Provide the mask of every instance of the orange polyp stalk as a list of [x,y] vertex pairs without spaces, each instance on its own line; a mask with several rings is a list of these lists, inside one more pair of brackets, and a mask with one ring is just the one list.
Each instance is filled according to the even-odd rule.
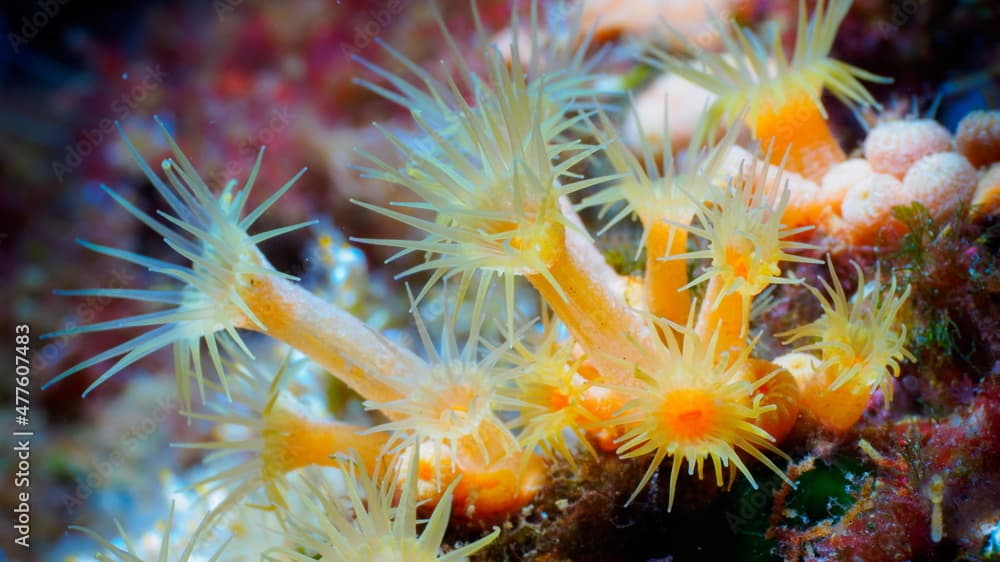
[[[477,435],[467,435],[456,441],[454,449],[447,445],[443,446],[438,456],[421,455],[419,464],[418,479],[427,486],[420,486],[428,507],[436,506],[445,490],[443,483],[450,482],[460,473],[461,479],[455,489],[452,499],[456,514],[481,520],[506,517],[527,505],[543,487],[548,475],[547,466],[543,459],[532,451],[518,450],[504,454],[503,444],[510,444],[510,439],[495,424],[481,424]],[[487,462],[483,458],[480,442],[485,446],[493,461]]]
[[785,102],[781,104],[765,104],[756,114],[754,122],[750,124],[753,129],[755,138],[766,144],[774,140],[772,163],[777,165],[787,149],[788,157],[785,170],[796,172],[813,181],[820,182],[831,166],[845,160],[846,156],[834,136],[825,117],[813,98],[804,92],[789,92]]
[[583,234],[573,229],[566,229],[564,246],[558,251],[554,252],[547,265],[547,272],[559,285],[553,285],[548,276],[538,273],[531,273],[525,276],[566,326],[608,384],[635,384],[634,369],[648,362],[651,355],[643,349],[650,333],[648,326],[641,316],[627,306],[622,295],[615,290],[611,280],[618,278],[600,253]]
[[758,418],[758,426],[766,431],[779,443],[790,433],[796,422],[800,408],[800,392],[796,380],[789,371],[780,368],[775,364],[765,360],[750,358],[747,363],[744,375],[749,382],[754,383],[763,378],[770,377],[758,387],[758,392],[764,395],[762,402],[763,406],[775,405],[775,409],[765,413]]
[[646,245],[647,250],[645,276],[646,302],[648,311],[655,316],[683,325],[687,318],[691,305],[690,289],[680,289],[688,283],[687,265],[685,260],[665,260],[661,258],[685,253],[688,235],[686,230],[667,223],[661,220],[657,220],[647,228]]
[[734,292],[719,299],[720,294],[726,289],[726,283],[722,276],[716,275],[709,280],[705,295],[700,308],[694,330],[702,341],[709,341],[718,330],[717,352],[731,351],[730,356],[734,358],[745,346],[745,338],[749,318],[744,318],[743,303],[743,296],[738,292]]
[[620,445],[616,440],[630,428],[623,425],[603,423],[612,420],[630,400],[625,394],[617,390],[594,385],[587,388],[583,393],[581,404],[598,421],[590,420],[581,420],[582,424],[586,426],[587,433],[601,451],[610,453],[615,451]]
[[[460,452],[457,461],[462,478],[455,490],[453,501],[457,511],[481,519],[485,518],[504,517],[516,512],[529,503],[543,487],[548,475],[547,466],[543,459],[531,451],[524,451],[500,457],[495,462],[484,464],[475,460],[479,455],[470,451]],[[460,449],[465,449],[461,443]]]
[[308,466],[338,466],[339,461],[333,457],[337,453],[345,453],[352,451],[370,474],[374,472],[378,459],[389,436],[384,433],[363,433],[369,428],[333,421],[313,421],[286,411],[273,414],[277,419],[268,419],[264,434],[266,440],[274,439],[280,441],[267,446],[266,451],[281,457],[275,460],[284,473]]
[[[391,374],[419,377],[429,369],[424,361],[408,350],[393,344],[352,315],[319,298],[297,284],[276,276],[250,275],[247,283],[239,289],[241,297],[256,317],[267,328],[264,333],[295,348],[326,369],[365,398],[374,402],[390,402],[404,397],[401,390],[386,383],[381,377]],[[255,323],[247,321],[241,328],[261,330]],[[390,419],[397,419],[400,414],[389,414]]]
[[530,452],[523,452],[522,455],[529,455],[527,462],[522,462],[520,455],[507,457],[480,470],[463,470],[463,475],[455,490],[453,498],[456,511],[481,520],[486,519],[505,518],[518,511],[534,499],[537,494],[544,486],[548,474],[547,465],[541,457]]
[[810,413],[822,426],[836,433],[843,433],[855,425],[867,408],[871,398],[871,389],[866,385],[857,384],[856,380],[851,380],[834,390],[830,388],[837,375],[822,369],[811,376],[798,378],[801,404],[802,408]]

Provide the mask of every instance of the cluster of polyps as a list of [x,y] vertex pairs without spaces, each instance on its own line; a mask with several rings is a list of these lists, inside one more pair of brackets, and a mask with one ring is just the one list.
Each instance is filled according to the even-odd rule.
[[[783,262],[820,262],[797,253],[814,249],[802,239],[811,226],[792,223],[786,167],[828,167],[838,158],[818,98],[824,85],[852,101],[870,101],[857,79],[867,74],[827,58],[833,34],[849,3],[836,0],[808,21],[802,9],[794,58],[788,64],[779,44],[767,52],[748,34],[726,43],[743,62],[705,57],[705,70],[690,75],[731,90],[708,115],[703,133],[680,167],[668,145],[656,156],[648,146],[637,157],[616,139],[614,120],[605,116],[584,42],[573,48],[541,33],[534,7],[529,28],[530,53],[522,52],[517,18],[507,58],[493,45],[481,52],[487,71],[475,75],[449,37],[458,72],[439,80],[393,51],[416,74],[415,84],[368,63],[394,90],[370,86],[410,109],[418,131],[404,136],[385,131],[405,161],[400,168],[367,153],[365,174],[407,187],[418,199],[401,205],[426,213],[422,216],[360,202],[365,207],[424,232],[423,238],[369,241],[427,257],[406,273],[429,272],[428,288],[445,279],[457,279],[459,296],[471,300],[474,322],[462,346],[447,320],[436,343],[417,317],[425,357],[397,344],[272,268],[256,244],[305,224],[250,235],[247,231],[290,184],[249,213],[244,210],[261,159],[241,191],[232,184],[217,198],[171,139],[175,157],[163,163],[167,181],[140,164],[171,210],[152,217],[115,195],[124,208],[157,232],[192,265],[179,266],[113,248],[89,247],[167,275],[184,284],[178,291],[90,290],[74,292],[173,304],[170,310],[68,330],[77,333],[141,326],[159,326],[65,372],[57,380],[106,359],[121,357],[103,380],[163,346],[174,345],[179,388],[189,415],[250,431],[252,438],[199,446],[251,453],[252,461],[205,480],[232,492],[219,509],[232,509],[260,490],[282,519],[303,530],[305,549],[332,553],[376,511],[411,522],[416,498],[451,502],[462,516],[479,519],[500,518],[525,506],[545,484],[547,464],[560,456],[573,463],[574,439],[625,458],[652,457],[633,499],[667,458],[671,459],[670,502],[682,466],[701,477],[707,464],[721,486],[725,469],[754,480],[745,460],[752,457],[784,477],[769,456],[805,407],[833,430],[856,422],[875,388],[891,389],[887,378],[904,356],[905,331],[895,321],[906,294],[867,285],[849,304],[838,280],[823,298],[824,317],[788,335],[812,340],[798,360],[759,357],[750,328],[752,303],[770,284],[802,282],[782,275]],[[239,366],[256,361],[236,330],[259,331],[297,350],[349,386],[389,420],[371,429],[307,416],[283,388],[283,376],[249,376]],[[331,457],[354,450],[358,467],[388,483],[409,478],[399,511],[367,479],[368,511],[352,496],[358,517],[313,524],[301,518],[321,516],[333,503],[306,513],[288,509],[289,473],[308,466],[337,464]],[[601,188],[579,205],[625,206],[612,222],[637,214],[647,255],[646,271],[636,278],[621,277],[607,263],[573,208],[580,191]],[[515,326],[514,302],[518,275],[527,280],[545,302],[543,335]],[[486,342],[480,334],[489,286],[502,276],[507,309],[507,342]],[[225,396],[220,414],[197,414],[189,404],[192,383]],[[770,149],[756,156],[736,146],[738,126],[731,118],[743,118]],[[579,175],[577,164],[606,157],[616,172],[596,178]],[[808,124],[789,128],[779,126],[786,110],[798,115],[811,103]],[[203,339],[220,382],[207,381],[200,364]],[[798,144],[780,133],[810,127],[812,143]],[[851,397],[850,413],[826,423],[843,395]],[[710,130],[722,122],[731,131],[716,143]],[[309,529],[335,529],[328,544]],[[739,81],[709,80],[712,72],[742,77]],[[705,283],[704,297],[694,299],[691,289]],[[691,261],[704,272],[689,280]],[[301,494],[317,495],[314,480]],[[668,68],[680,68],[679,59],[666,58]]]

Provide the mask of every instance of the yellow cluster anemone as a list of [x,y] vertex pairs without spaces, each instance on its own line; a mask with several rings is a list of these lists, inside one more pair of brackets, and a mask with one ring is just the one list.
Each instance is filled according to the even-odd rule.
[[[361,395],[371,407],[380,409],[390,421],[378,429],[393,433],[393,443],[406,442],[408,447],[427,438],[440,445],[440,455],[426,458],[436,476],[426,499],[437,501],[443,492],[441,465],[448,465],[449,481],[459,474],[467,474],[459,495],[471,512],[503,514],[531,500],[544,478],[532,451],[521,451],[515,438],[493,411],[497,385],[505,381],[495,366],[498,353],[484,359],[478,356],[481,345],[477,326],[460,356],[452,327],[443,331],[441,356],[417,319],[431,363],[364,324],[360,319],[322,299],[291,280],[261,266],[244,269],[227,294],[240,303],[241,319],[254,318],[235,327],[260,331],[300,351]],[[252,460],[205,479],[202,483],[227,489],[228,499],[220,512],[236,506],[256,490],[264,487],[271,503],[280,503],[284,474],[307,465],[329,465],[331,455],[356,448],[369,466],[381,454],[399,455],[401,447],[382,451],[389,435],[362,432],[368,429],[336,421],[311,419],[287,397],[281,398],[279,377],[266,384],[267,378],[242,376],[240,394],[231,393],[226,377],[219,385],[201,379],[201,363],[197,348],[175,346],[175,361],[197,375],[201,387],[224,395],[228,404],[218,413],[196,413],[186,399],[182,409],[188,416],[223,426],[241,426],[254,435],[246,440],[213,442],[185,445],[228,453],[250,453]],[[213,325],[213,329],[234,335],[216,342],[214,331],[204,335],[219,374],[239,372],[239,368],[223,368],[229,357],[238,363],[240,355],[255,360],[232,327]],[[191,217],[213,216],[213,210],[196,208],[192,194],[186,191],[173,198],[187,202]],[[233,228],[246,228],[272,204],[281,191],[275,194]],[[245,197],[242,193],[231,199],[224,193],[221,201],[239,212]],[[145,316],[94,325],[141,326]],[[194,182],[206,192],[200,203],[206,206],[219,204],[203,183]],[[143,339],[154,351],[173,340]],[[80,370],[115,352],[114,348],[73,369]],[[474,301],[482,307],[488,283],[482,283]],[[188,397],[186,376],[179,379],[182,395]],[[129,254],[126,258],[141,263],[151,258]],[[185,173],[186,181],[197,176],[193,168]],[[262,255],[252,246],[255,258],[266,264]],[[220,276],[218,264],[205,268]],[[270,389],[262,399],[259,390],[262,385]],[[170,138],[179,161],[183,155]],[[418,383],[424,392],[410,392]],[[181,252],[180,244],[167,244]],[[291,227],[268,232],[287,232]],[[481,308],[475,315],[482,321]]]
[[[542,41],[537,2],[532,2],[527,39],[515,15],[507,44],[491,43],[474,5],[478,59],[468,58],[438,18],[455,65],[438,77],[386,45],[411,79],[357,58],[378,79],[359,83],[410,110],[415,131],[381,129],[402,158],[398,165],[364,152],[362,174],[405,187],[416,199],[387,205],[357,204],[416,230],[412,238],[357,240],[392,247],[411,261],[402,275],[423,274],[427,283],[409,301],[423,351],[415,351],[345,309],[358,299],[317,293],[271,267],[256,245],[309,222],[249,235],[248,230],[291,187],[298,175],[249,213],[246,208],[263,150],[241,191],[233,181],[215,196],[165,130],[173,156],[162,163],[166,181],[148,167],[126,137],[126,144],[169,209],[154,216],[109,190],[112,198],[156,233],[186,262],[181,266],[123,250],[83,243],[90,248],[166,275],[183,284],[178,290],[90,289],[65,293],[168,304],[171,309],[64,330],[55,336],[151,326],[151,330],[55,376],[53,383],[109,359],[118,359],[89,389],[162,347],[173,346],[183,415],[214,427],[212,440],[178,446],[206,450],[212,469],[192,488],[224,496],[202,525],[218,527],[223,515],[244,508],[274,515],[291,542],[263,553],[274,560],[463,560],[496,538],[498,531],[452,551],[440,544],[450,518],[495,523],[524,509],[548,483],[549,471],[563,463],[577,469],[581,454],[613,454],[647,464],[629,503],[670,463],[668,510],[673,508],[680,471],[722,483],[742,475],[754,486],[752,459],[788,481],[778,466],[780,440],[792,432],[801,408],[828,428],[842,432],[858,420],[876,389],[891,401],[893,378],[906,358],[906,328],[898,320],[910,289],[867,283],[858,266],[858,291],[850,301],[828,262],[833,280],[811,290],[824,310],[821,318],[780,335],[789,343],[808,341],[793,354],[773,358],[757,332],[773,286],[806,282],[784,270],[790,264],[816,264],[817,247],[804,240],[821,205],[814,178],[843,156],[830,133],[819,98],[824,88],[850,103],[874,104],[860,82],[879,78],[828,58],[835,33],[850,0],[821,0],[811,18],[800,1],[795,50],[789,59],[777,40],[716,23],[726,54],[707,53],[686,42],[700,67],[653,48],[656,63],[716,93],[688,152],[676,155],[671,144],[631,151],[618,136],[618,116],[606,110],[587,49],[557,33]],[[375,420],[356,426],[319,409],[285,384],[293,369],[305,363],[352,389]],[[576,211],[601,206],[599,236],[635,218],[646,266],[619,276]],[[271,373],[243,340],[239,330],[256,331],[300,354]],[[455,293],[435,316],[441,335],[433,338],[418,308],[439,285]],[[515,329],[524,300],[518,293],[532,288],[540,299],[540,321]],[[342,475],[348,491],[347,511],[330,488],[332,475]],[[743,149],[741,120],[748,122],[757,142]],[[857,170],[830,183],[843,193]],[[203,410],[190,404],[193,384],[201,390]],[[319,249],[329,255],[334,239],[324,233]],[[492,316],[500,317],[500,339],[490,335]],[[213,364],[219,380],[204,376],[205,363]],[[419,533],[418,510],[431,516]]]
[[[407,373],[390,375],[387,379],[399,389],[401,397],[389,402],[366,401],[366,407],[379,410],[392,418],[389,422],[373,427],[372,432],[391,432],[387,451],[402,461],[415,455],[418,448],[422,453],[419,463],[419,499],[434,504],[442,500],[447,483],[461,477],[461,481],[449,497],[458,512],[468,517],[491,518],[503,515],[528,503],[541,488],[546,478],[542,461],[531,448],[522,448],[509,426],[499,415],[505,401],[502,389],[517,374],[511,368],[497,364],[506,353],[506,346],[498,347],[483,356],[480,335],[484,297],[474,297],[473,321],[466,343],[460,352],[455,337],[455,315],[445,310],[439,342],[434,345],[419,314],[415,314],[416,325],[430,360],[422,377],[414,378]],[[409,478],[406,473],[398,473],[397,478]]]
[[[665,112],[663,126],[663,144],[658,153],[650,144],[643,142],[639,148],[639,156],[633,153],[619,136],[606,140],[604,152],[616,173],[623,177],[582,201],[581,208],[601,205],[603,213],[617,205],[621,209],[608,220],[598,233],[600,235],[633,213],[644,227],[640,247],[646,247],[646,255],[643,298],[646,309],[658,317],[683,324],[692,303],[687,280],[687,266],[684,261],[669,258],[686,253],[689,231],[686,227],[695,215],[698,202],[704,201],[712,184],[726,179],[723,175],[724,158],[734,146],[739,130],[735,127],[720,141],[709,147],[693,144],[688,147],[688,155],[680,169],[674,164],[675,156],[667,133],[669,122]],[[615,129],[603,112],[601,117],[604,134]]]
[[[694,329],[694,317],[692,313],[686,326],[661,326],[666,342],[656,349],[658,369],[637,374],[644,385],[637,387],[624,387],[620,390],[631,398],[614,423],[630,428],[618,440],[618,453],[623,459],[653,455],[648,468],[629,501],[634,500],[666,458],[672,457],[668,509],[672,508],[677,480],[682,466],[686,461],[689,475],[696,473],[702,479],[706,462],[713,468],[717,484],[723,486],[723,468],[741,472],[756,488],[756,482],[739,454],[744,453],[756,459],[787,480],[783,472],[765,455],[765,451],[784,456],[774,445],[774,438],[759,425],[759,419],[776,406],[763,404],[764,396],[759,390],[770,378],[766,376],[750,382],[743,374],[749,354],[749,348],[732,357],[718,349],[718,333],[705,340]],[[675,329],[683,335],[682,342],[674,335]]]
[[333,456],[351,450],[362,467],[371,472],[375,470],[387,440],[386,435],[365,433],[367,428],[308,414],[305,406],[284,388],[286,382],[303,363],[292,364],[288,355],[273,375],[256,368],[227,363],[231,377],[235,379],[232,401],[224,405],[217,403],[210,404],[215,413],[181,412],[193,420],[200,420],[212,424],[216,439],[191,443],[177,443],[175,447],[213,451],[204,461],[210,465],[224,458],[232,461],[231,466],[203,478],[190,486],[204,489],[206,494],[220,490],[226,495],[207,517],[212,521],[236,508],[259,490],[263,490],[270,505],[285,505],[288,473],[309,466],[334,466]]
[[408,373],[389,373],[390,384],[397,385],[403,395],[398,399],[387,402],[368,401],[365,407],[387,413],[393,420],[375,427],[376,431],[391,432],[393,444],[403,447],[421,443],[424,458],[430,460],[433,466],[435,487],[440,488],[442,464],[449,463],[449,470],[455,472],[457,462],[486,466],[518,451],[517,440],[495,413],[501,387],[515,374],[497,365],[503,350],[496,350],[480,358],[481,344],[479,335],[483,318],[480,308],[483,299],[478,297],[474,306],[472,327],[464,346],[460,351],[455,338],[455,316],[446,310],[441,314],[444,318],[438,345],[433,342],[419,313],[414,313],[417,329],[429,358],[428,369],[422,378],[411,378]]
[[[500,34],[490,37],[483,25],[476,1],[470,4],[480,47],[500,49],[510,65],[517,56],[530,87],[543,90],[545,102],[541,114],[547,117],[577,113],[588,114],[602,106],[601,98],[618,95],[616,91],[600,85],[610,77],[599,72],[598,66],[609,49],[591,50],[595,29],[583,28],[581,9],[560,2],[541,11],[538,0],[531,0],[526,26],[516,9],[512,11],[510,26]],[[576,127],[577,122],[569,121],[570,127],[550,129],[554,136],[565,138]],[[459,50],[452,48],[457,60],[461,60]],[[448,31],[442,27],[443,34],[448,35]],[[581,130],[585,123],[579,122]]]
[[[419,203],[399,204],[436,213],[433,221],[399,211],[357,202],[362,206],[428,233],[424,240],[388,240],[364,239],[360,241],[403,248],[397,256],[424,251],[436,257],[409,268],[404,274],[433,271],[427,288],[440,279],[461,273],[465,284],[474,273],[503,275],[509,297],[513,296],[514,276],[530,272],[539,273],[561,291],[560,281],[548,273],[548,267],[564,248],[565,228],[575,228],[559,210],[559,198],[604,181],[600,178],[573,181],[567,174],[573,166],[595,154],[600,147],[568,143],[548,144],[542,130],[544,120],[540,114],[544,95],[527,88],[517,61],[509,71],[496,52],[490,56],[494,89],[477,87],[474,106],[461,101],[453,110],[460,130],[452,139],[442,136],[416,112],[414,118],[435,148],[431,154],[390,132],[384,131],[409,161],[406,169],[400,171],[370,155],[369,159],[378,167],[365,169],[370,176],[404,186],[422,199]],[[513,323],[513,301],[508,306],[508,322]]]
[[893,378],[899,375],[900,363],[903,359],[916,360],[906,348],[907,330],[898,317],[910,294],[910,287],[900,290],[893,276],[887,289],[877,279],[867,285],[861,268],[855,263],[858,288],[852,300],[848,300],[842,285],[833,268],[832,261],[828,261],[833,286],[822,280],[826,295],[812,287],[808,287],[819,301],[824,313],[813,322],[779,335],[786,338],[788,344],[804,338],[812,342],[797,348],[798,353],[819,351],[818,363],[811,369],[805,364],[798,371],[799,384],[803,388],[802,406],[809,411],[825,426],[835,431],[843,431],[855,424],[867,407],[872,391],[880,389],[887,405],[893,398]]
[[518,440],[526,450],[540,449],[546,457],[554,461],[559,456],[576,469],[575,455],[570,440],[570,435],[590,453],[596,455],[583,429],[600,421],[587,406],[587,392],[593,385],[578,372],[586,357],[576,351],[573,342],[566,337],[561,324],[551,317],[549,309],[543,303],[541,325],[529,329],[533,332],[512,340],[513,345],[507,359],[518,369],[514,384],[506,389],[506,399],[500,407],[515,414],[509,422],[510,429],[518,431]]
[[235,329],[244,328],[266,331],[264,323],[250,308],[241,292],[254,276],[297,279],[273,269],[257,248],[258,243],[313,224],[309,221],[252,235],[247,232],[260,218],[304,173],[305,168],[255,208],[247,212],[246,206],[265,152],[261,149],[244,187],[234,194],[235,180],[227,183],[221,196],[216,197],[175,142],[162,122],[156,120],[174,154],[161,164],[166,181],[150,168],[119,127],[122,138],[143,172],[169,207],[171,212],[158,211],[159,219],[151,216],[105,186],[103,190],[128,212],[162,237],[166,245],[190,264],[180,265],[124,250],[80,241],[81,245],[95,252],[136,264],[181,283],[180,289],[170,290],[97,289],[62,291],[66,295],[117,298],[174,306],[165,310],[109,321],[70,328],[42,336],[46,338],[75,334],[153,326],[150,330],[65,370],[46,384],[44,389],[71,375],[110,359],[120,358],[84,391],[84,396],[112,376],[159,349],[173,346],[179,393],[185,407],[190,408],[192,378],[204,397],[202,342],[224,388],[227,384],[219,348],[222,340],[251,360],[253,355]]
[[462,562],[494,541],[500,533],[499,529],[473,542],[442,553],[442,540],[449,523],[452,496],[457,480],[449,486],[419,533],[417,515],[418,455],[413,455],[405,471],[407,477],[403,486],[399,488],[394,478],[376,482],[363,470],[358,470],[348,462],[341,461],[353,519],[345,516],[334,492],[325,481],[303,475],[295,484],[304,502],[304,506],[286,514],[289,525],[289,535],[296,547],[278,547],[264,553],[267,560],[312,561],[318,559],[351,562]]
[[167,246],[192,264],[185,267],[124,250],[85,244],[98,252],[149,268],[187,284],[177,291],[162,291],[123,289],[97,289],[69,292],[75,295],[95,295],[177,305],[171,309],[74,328],[47,335],[51,336],[148,326],[158,327],[70,368],[47,383],[46,387],[86,368],[115,357],[123,356],[88,388],[88,392],[139,359],[162,348],[172,346],[178,375],[178,388],[185,410],[191,410],[190,391],[192,377],[204,394],[202,339],[225,394],[229,392],[223,363],[226,356],[251,362],[256,360],[237,329],[257,330],[299,349],[367,398],[387,400],[400,396],[380,380],[357,367],[362,364],[379,373],[399,368],[419,372],[424,364],[413,352],[391,344],[353,315],[327,303],[294,282],[298,278],[274,270],[256,247],[260,242],[315,223],[311,221],[250,235],[246,232],[293,185],[304,169],[250,212],[244,210],[262,161],[262,149],[243,189],[233,194],[234,181],[229,182],[220,197],[215,197],[163,124],[159,123],[174,156],[162,163],[170,184],[151,171],[122,132],[122,138],[153,185],[177,216],[159,211],[166,222],[159,221],[107,189],[126,210],[163,237]]
[[705,299],[696,329],[704,338],[717,329],[722,330],[721,350],[742,346],[749,325],[751,304],[754,297],[773,284],[789,284],[799,282],[781,275],[780,262],[821,263],[815,259],[790,253],[790,251],[814,249],[813,245],[793,240],[794,236],[812,227],[787,228],[781,220],[789,199],[789,192],[782,182],[783,165],[773,166],[764,161],[753,159],[735,175],[729,178],[723,185],[711,184],[708,192],[694,201],[698,223],[678,225],[707,242],[707,248],[673,255],[665,258],[671,260],[710,259],[710,264],[703,273],[690,281],[685,288],[708,281]]
[[[207,560],[213,562],[220,560],[228,546],[229,540],[225,541],[212,553],[203,553],[196,548],[202,538],[208,536],[212,529],[207,520],[203,520],[197,527],[185,546],[180,550],[171,550],[171,533],[174,521],[174,503],[171,503],[166,522],[166,527],[156,555],[158,562],[189,562],[195,560]],[[91,529],[79,526],[70,526],[70,530],[76,530],[88,536],[98,543],[104,551],[95,557],[102,562],[145,562],[149,559],[143,557],[143,553],[131,539],[122,526],[116,518],[115,523],[123,547],[117,546]]]
[[[434,214],[430,219],[362,202],[356,203],[426,233],[420,240],[359,239],[359,241],[401,248],[397,256],[420,252],[428,258],[404,271],[403,275],[426,271],[431,275],[417,302],[439,280],[459,275],[465,288],[477,274],[486,281],[497,275],[503,278],[507,303],[508,332],[513,332],[515,276],[523,275],[542,295],[596,362],[631,348],[623,334],[645,331],[644,324],[615,292],[617,280],[572,210],[564,209],[568,196],[612,179],[614,175],[582,178],[572,171],[575,166],[598,155],[603,147],[563,138],[563,134],[590,115],[575,105],[575,95],[584,92],[571,88],[549,88],[550,84],[570,84],[590,79],[580,76],[566,76],[567,69],[542,69],[532,63],[523,68],[517,43],[513,43],[509,64],[495,47],[482,52],[488,69],[482,77],[472,74],[457,52],[462,78],[449,77],[446,92],[438,81],[423,79],[426,91],[411,93],[412,86],[398,78],[389,81],[399,88],[407,87],[405,98],[419,101],[409,109],[420,132],[403,136],[383,129],[387,138],[398,148],[406,163],[399,169],[372,155],[361,153],[372,165],[363,169],[366,175],[405,187],[421,200],[395,204]],[[444,133],[424,117],[424,113],[451,116]],[[423,102],[433,100],[435,110],[424,110]]]
[[762,37],[734,22],[729,25],[716,21],[714,26],[724,46],[724,53],[713,53],[675,31],[670,34],[680,42],[696,62],[680,58],[661,48],[650,47],[646,60],[657,67],[676,74],[714,94],[716,98],[709,108],[709,118],[701,122],[696,136],[711,136],[718,127],[746,111],[746,120],[756,138],[766,143],[774,139],[774,153],[779,159],[788,150],[788,169],[817,182],[832,164],[845,160],[844,154],[826,122],[827,114],[820,100],[824,88],[846,104],[878,105],[860,81],[889,82],[887,79],[834,59],[829,56],[838,29],[853,0],[820,0],[808,20],[805,0],[800,0],[794,47],[789,57],[781,43],[780,34],[772,29],[769,37]]

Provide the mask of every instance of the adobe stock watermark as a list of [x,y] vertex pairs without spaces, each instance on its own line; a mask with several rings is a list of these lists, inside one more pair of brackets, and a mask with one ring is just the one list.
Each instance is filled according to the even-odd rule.
[[92,460],[92,469],[83,476],[77,476],[75,480],[76,486],[73,492],[64,498],[63,502],[67,515],[71,515],[78,509],[97,491],[108,485],[114,472],[125,464],[127,458],[139,444],[149,439],[163,424],[167,418],[178,410],[179,402],[177,398],[172,396],[163,396],[158,400],[150,413],[139,422],[129,426],[122,434],[118,441],[106,458]]
[[12,23],[12,28],[20,22],[16,32],[12,31],[7,33],[7,39],[14,54],[18,54],[21,48],[31,41],[57,17],[63,7],[68,4],[71,0],[38,0],[35,11],[29,15],[22,17],[21,21]]
[[768,485],[762,484],[759,488],[750,490],[739,499],[736,511],[728,511],[725,515],[729,528],[734,535],[753,532],[761,523],[761,517],[769,517],[774,500],[774,495],[780,485],[780,481],[777,485]]
[[238,148],[239,156],[226,162],[223,168],[208,175],[206,179],[209,186],[216,188],[220,188],[231,179],[242,177],[244,173],[252,167],[262,146],[267,146],[283,135],[290,125],[295,120],[295,116],[288,107],[279,107],[271,110],[270,117],[263,126],[242,140]]
[[340,47],[341,53],[348,58],[358,54],[369,46],[391,23],[405,8],[409,0],[389,0],[380,8],[365,10],[363,19],[354,25],[351,43],[341,42]]
[[136,80],[131,83],[131,87],[110,102],[108,116],[101,119],[95,127],[81,130],[77,142],[65,146],[65,157],[60,161],[52,161],[51,166],[52,172],[61,183],[72,170],[77,168],[115,132],[114,122],[126,119],[150,94],[161,86],[168,76],[158,63],[153,66],[147,66]]
[[234,11],[244,3],[244,0],[213,0],[213,9],[215,12],[217,17],[220,21],[224,21],[226,16]]
[[883,39],[888,39],[892,34],[897,32],[912,21],[917,13],[926,5],[928,0],[897,0],[891,4],[888,22],[884,20],[878,22],[877,28]]

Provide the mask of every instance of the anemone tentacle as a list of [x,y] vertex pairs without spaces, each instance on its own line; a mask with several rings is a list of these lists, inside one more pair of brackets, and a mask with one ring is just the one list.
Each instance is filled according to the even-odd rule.
[[[464,562],[468,556],[482,549],[498,537],[499,529],[469,544],[441,553],[441,546],[451,510],[451,498],[459,481],[451,482],[419,533],[417,520],[419,454],[414,454],[404,471],[408,476],[400,487],[395,479],[387,478],[376,482],[363,470],[359,470],[349,461],[340,461],[354,518],[345,516],[335,494],[328,484],[305,475],[294,483],[306,500],[304,510],[286,513],[289,524],[289,534],[298,548],[279,547],[265,553],[265,559],[274,559],[270,555],[281,554],[280,560],[311,561],[315,559],[302,551],[317,553],[324,560],[342,560],[346,562],[366,562],[374,560],[389,562]],[[398,505],[393,503],[398,496]]]

